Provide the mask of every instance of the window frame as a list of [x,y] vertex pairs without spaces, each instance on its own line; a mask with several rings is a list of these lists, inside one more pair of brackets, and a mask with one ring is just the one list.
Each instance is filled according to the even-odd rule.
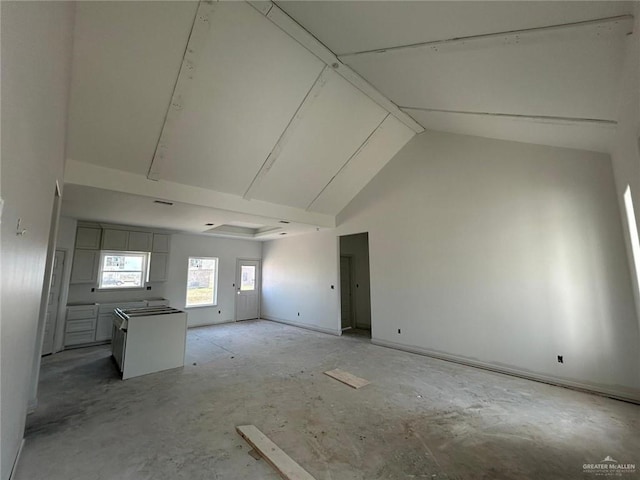
[[[219,257],[207,256],[193,256],[189,255],[187,262],[187,274],[185,292],[185,309],[198,308],[214,307],[218,305],[217,299],[218,293],[218,284],[219,262]],[[207,260],[214,260],[213,277],[213,293],[211,303],[189,305],[189,292],[190,288],[189,285],[190,282],[189,275],[191,271],[190,267],[192,259]]]
[[[117,291],[130,290],[144,290],[149,281],[150,261],[150,252],[132,251],[110,250],[100,250],[97,286],[97,290],[101,291],[112,290]],[[104,270],[104,262],[106,256],[121,256],[142,257],[142,281],[140,286],[102,286],[103,274],[109,270]],[[138,270],[130,270],[122,273],[131,272],[138,272]]]

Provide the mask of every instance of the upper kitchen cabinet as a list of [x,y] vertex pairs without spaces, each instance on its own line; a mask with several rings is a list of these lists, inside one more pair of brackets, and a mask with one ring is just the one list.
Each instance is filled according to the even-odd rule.
[[76,241],[75,248],[86,249],[91,249],[96,250],[100,248],[101,233],[102,231],[100,227],[78,226],[76,234]]
[[148,252],[152,250],[152,246],[154,234],[150,232],[144,232],[130,231],[128,241],[128,246],[127,250],[131,251]]
[[91,283],[95,284],[97,281],[99,265],[99,259],[100,255],[98,250],[82,249],[76,249],[74,253],[70,284]]
[[152,250],[153,238],[153,233],[149,232],[129,231],[125,230],[104,228],[102,238],[102,250],[150,252]]
[[129,232],[124,230],[108,229],[103,229],[102,242],[102,250],[119,250],[123,251],[128,249]]
[[166,234],[159,234],[153,233],[153,239],[152,252],[157,253],[169,253],[170,241],[170,235]]

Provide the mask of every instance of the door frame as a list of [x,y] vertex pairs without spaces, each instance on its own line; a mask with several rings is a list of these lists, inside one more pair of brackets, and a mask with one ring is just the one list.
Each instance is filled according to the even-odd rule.
[[257,319],[261,319],[261,303],[262,295],[261,297],[262,279],[262,259],[258,258],[236,258],[236,264],[234,276],[235,281],[234,282],[234,322],[238,322],[237,318],[238,306],[238,292],[240,281],[240,263],[245,261],[256,262],[258,263],[258,269],[256,281],[256,290],[258,297],[258,306]]
[[44,337],[45,320],[50,289],[53,264],[55,256],[58,230],[62,200],[62,191],[57,179],[55,185],[52,206],[44,274],[43,280],[36,338],[35,343],[34,356],[32,366],[31,381],[28,404],[28,412],[34,411],[37,405],[37,398],[41,359],[41,354]]
[[[54,254],[54,260],[55,256],[58,252],[61,252],[63,256],[63,267],[60,280],[61,284],[58,293],[56,313],[56,321],[54,326],[53,324],[52,350],[51,354],[57,353],[56,346],[56,341],[59,335],[58,328],[58,324],[60,320],[60,300],[63,295],[64,277],[64,273],[67,266],[68,257],[67,253],[67,249],[60,248],[56,248]],[[45,313],[45,328],[46,326],[46,313],[49,313],[48,304]],[[44,327],[43,329],[43,345],[44,343]],[[52,271],[53,274],[53,268]],[[51,290],[51,284],[50,287]]]

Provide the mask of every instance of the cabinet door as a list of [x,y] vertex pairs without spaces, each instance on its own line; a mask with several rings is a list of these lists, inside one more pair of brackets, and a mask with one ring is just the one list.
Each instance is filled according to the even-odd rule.
[[98,341],[104,341],[112,339],[113,313],[102,313],[98,317],[95,340]]
[[74,284],[83,283],[96,283],[97,279],[99,258],[99,250],[92,250],[76,249],[74,255],[70,283]]
[[149,281],[152,282],[165,281],[167,272],[168,260],[168,254],[164,253],[152,253],[151,256],[149,277]]
[[152,249],[153,238],[153,234],[149,232],[136,232],[133,231],[129,232],[128,245],[128,251],[145,252],[150,252]]
[[124,230],[108,229],[104,229],[102,235],[102,249],[107,250],[113,250],[126,251],[128,248],[129,232]]
[[100,249],[101,229],[97,227],[84,227],[80,226],[77,228],[76,239],[76,243],[75,248],[88,249]]
[[169,253],[170,239],[170,235],[164,234],[153,234],[153,247],[152,252],[163,253]]

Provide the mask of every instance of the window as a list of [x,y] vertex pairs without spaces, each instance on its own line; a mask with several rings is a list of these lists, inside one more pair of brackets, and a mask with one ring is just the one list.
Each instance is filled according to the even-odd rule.
[[632,250],[632,254],[634,262],[638,284],[640,287],[640,243],[634,210],[630,187],[628,184],[624,194],[624,200],[627,219],[627,224],[629,231],[630,239]]
[[210,306],[216,304],[217,296],[217,271],[218,259],[211,257],[189,257],[186,299],[186,307]]
[[145,252],[102,251],[100,259],[99,284],[99,289],[115,289],[142,288],[148,279],[148,274],[149,254]]
[[256,267],[251,265],[241,265],[241,282],[240,291],[251,291],[255,290],[255,281]]

